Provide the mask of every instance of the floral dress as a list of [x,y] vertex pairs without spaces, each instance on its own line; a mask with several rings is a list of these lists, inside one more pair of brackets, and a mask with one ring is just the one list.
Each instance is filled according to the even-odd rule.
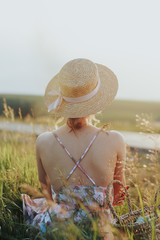
[[111,220],[111,216],[110,211],[107,207],[106,200],[106,187],[98,187],[90,185],[87,186],[81,185],[72,186],[64,187],[56,194],[52,191],[52,196],[54,203],[49,205],[45,198],[31,199],[27,194],[22,194],[23,206],[23,214],[26,220],[27,224],[30,224],[34,226],[39,226],[42,232],[46,232],[46,225],[51,226],[53,221],[60,220],[64,220],[72,218],[75,223],[82,221],[87,219],[88,215],[92,216],[96,213],[101,213],[101,212],[105,213],[108,220]]
[[52,196],[54,203],[50,204],[47,202],[45,198],[31,199],[27,194],[22,194],[23,208],[23,214],[25,217],[27,223],[36,226],[40,227],[41,231],[44,232],[46,231],[46,225],[51,226],[53,220],[59,219],[63,219],[63,220],[67,219],[72,218],[75,223],[79,222],[86,219],[89,213],[92,217],[95,213],[99,213],[101,212],[105,213],[107,218],[111,221],[111,216],[110,211],[107,207],[106,200],[106,193],[107,189],[106,187],[96,186],[94,181],[86,172],[81,166],[80,163],[88,152],[94,141],[102,129],[100,129],[94,136],[88,146],[85,150],[81,157],[77,162],[66,148],[58,136],[55,133],[54,136],[75,164],[75,165],[66,178],[68,180],[76,169],[78,167],[90,181],[91,181],[92,185],[74,185],[76,186],[71,185],[66,187],[62,187],[56,195],[51,185],[52,192]]

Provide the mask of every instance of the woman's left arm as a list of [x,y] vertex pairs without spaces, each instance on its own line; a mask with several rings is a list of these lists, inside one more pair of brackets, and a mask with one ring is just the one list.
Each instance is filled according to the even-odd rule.
[[51,189],[51,185],[48,177],[43,166],[40,155],[40,151],[39,148],[40,150],[41,141],[38,136],[36,143],[36,154],[37,164],[39,180],[40,182],[42,191],[47,200],[53,201],[52,196]]

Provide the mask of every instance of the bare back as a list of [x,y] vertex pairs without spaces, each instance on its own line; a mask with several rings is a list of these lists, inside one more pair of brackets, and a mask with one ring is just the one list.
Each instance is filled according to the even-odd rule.
[[[123,138],[119,133],[112,131],[106,132],[101,130],[98,135],[97,133],[99,129],[90,125],[86,126],[79,130],[74,133],[67,125],[65,125],[53,132],[47,132],[40,135],[37,140],[37,160],[39,176],[40,182],[43,183],[46,176],[47,176],[49,180],[55,191],[58,191],[66,182],[66,178],[75,165],[75,164],[62,147],[57,140],[54,135],[54,133],[57,135],[63,144],[76,161],[78,161],[93,138],[97,134],[96,138],[93,143],[89,150],[82,161],[81,161],[80,165],[93,180],[97,186],[101,186],[106,187],[111,180],[116,179],[124,182],[124,178],[123,174],[125,155],[125,144]],[[67,182],[70,185],[91,185],[91,182],[81,170],[78,166],[76,168],[72,175]]]

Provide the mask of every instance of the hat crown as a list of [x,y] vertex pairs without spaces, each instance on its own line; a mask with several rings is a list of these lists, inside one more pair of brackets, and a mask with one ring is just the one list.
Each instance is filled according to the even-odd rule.
[[61,91],[62,94],[67,97],[80,97],[85,95],[89,93],[94,90],[97,85],[99,78],[98,70],[96,64],[89,60],[85,59],[76,59],[71,61],[64,65],[58,75],[59,79],[59,83]]

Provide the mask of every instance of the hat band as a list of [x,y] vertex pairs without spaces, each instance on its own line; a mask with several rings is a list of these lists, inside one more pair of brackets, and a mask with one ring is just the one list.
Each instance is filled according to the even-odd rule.
[[60,90],[60,87],[58,91],[54,90],[50,92],[48,92],[48,95],[57,96],[57,99],[48,106],[48,112],[50,112],[52,110],[57,110],[60,106],[61,105],[63,100],[67,101],[65,102],[74,103],[80,103],[88,100],[92,98],[97,92],[99,88],[100,84],[100,79],[98,79],[98,83],[95,89],[89,93],[80,97],[73,97],[71,98],[63,96]]

